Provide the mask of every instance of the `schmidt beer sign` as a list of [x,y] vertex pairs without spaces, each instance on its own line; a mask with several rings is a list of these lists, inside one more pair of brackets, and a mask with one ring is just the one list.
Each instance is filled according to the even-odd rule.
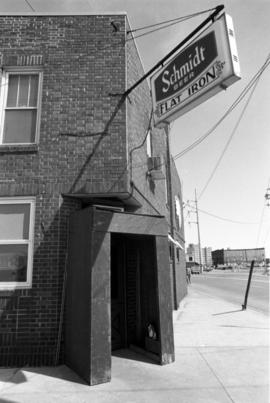
[[183,50],[179,53],[165,66],[151,77],[151,85],[154,113],[154,121],[156,126],[162,127],[214,95],[223,89],[225,89],[236,81],[240,79],[240,69],[232,21],[230,16],[223,14],[217,21],[200,34],[200,37],[195,40]]

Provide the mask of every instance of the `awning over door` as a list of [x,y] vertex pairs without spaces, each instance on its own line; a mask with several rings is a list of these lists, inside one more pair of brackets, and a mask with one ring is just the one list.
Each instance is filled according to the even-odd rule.
[[173,239],[169,233],[168,236],[169,241],[171,241],[176,247],[182,249],[180,250],[184,250],[184,249],[178,241],[177,242],[174,238]]

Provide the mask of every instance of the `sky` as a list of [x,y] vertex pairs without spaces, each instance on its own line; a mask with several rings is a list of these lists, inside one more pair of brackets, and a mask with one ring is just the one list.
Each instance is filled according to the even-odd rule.
[[[247,106],[245,107],[250,92],[226,119],[198,146],[175,161],[182,182],[183,190],[186,244],[198,242],[196,216],[190,206],[194,206],[195,188],[197,192],[201,245],[214,249],[229,248],[234,249],[243,248],[266,247],[266,256],[270,258],[270,207],[266,206],[265,195],[270,182],[270,66],[261,76]],[[171,152],[173,156],[180,152],[208,131],[224,114],[237,98],[264,63],[270,52],[270,30],[269,26],[270,0],[226,0],[219,2],[208,0],[31,0],[1,0],[0,12],[26,12],[34,10],[38,12],[127,12],[132,29],[143,27],[214,8],[220,4],[224,4],[225,10],[233,20],[242,78],[231,86],[174,121],[170,127]],[[136,43],[146,72],[168,53],[205,19],[209,14],[205,14],[136,39]],[[221,160],[212,177],[212,172],[221,157]],[[232,139],[224,152],[225,146],[231,135]],[[208,187],[202,192],[209,180]]]

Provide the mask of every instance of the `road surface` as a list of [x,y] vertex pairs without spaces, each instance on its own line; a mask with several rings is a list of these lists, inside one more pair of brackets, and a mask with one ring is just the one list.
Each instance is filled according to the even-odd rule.
[[[245,299],[246,286],[247,286],[249,271],[241,272],[235,272],[219,270],[214,270],[210,272],[205,272],[202,274],[192,275],[191,280],[191,287],[207,294],[219,297],[230,302],[238,304],[241,309]],[[269,284],[270,276],[264,275],[262,271],[259,272],[255,271],[252,276],[249,293],[247,304],[247,309],[251,308],[261,312],[269,316]]]

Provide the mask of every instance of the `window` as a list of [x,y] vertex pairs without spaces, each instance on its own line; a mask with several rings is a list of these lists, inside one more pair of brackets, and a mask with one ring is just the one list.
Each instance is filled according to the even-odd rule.
[[148,157],[152,157],[152,135],[151,130],[148,130],[146,141],[147,149],[147,155]]
[[41,72],[29,71],[20,72],[16,71],[5,71],[2,80],[2,103],[3,107],[1,123],[1,127],[0,144],[23,144],[36,143],[38,139],[38,132],[40,109],[40,100]]
[[1,198],[0,201],[0,289],[7,288],[27,287],[31,286],[32,276],[33,237],[34,229],[34,210],[35,202],[34,198]]
[[176,248],[176,253],[177,261],[179,264],[180,260],[180,252],[179,248]]
[[177,230],[180,230],[181,226],[181,220],[182,222],[181,217],[182,219],[181,214],[181,206],[179,198],[176,195],[175,198],[175,212],[176,222],[176,226]]
[[165,178],[164,183],[165,191],[164,189],[165,193],[165,198],[166,206],[168,206],[170,198],[169,194],[168,181],[168,166],[166,162],[165,167]]

